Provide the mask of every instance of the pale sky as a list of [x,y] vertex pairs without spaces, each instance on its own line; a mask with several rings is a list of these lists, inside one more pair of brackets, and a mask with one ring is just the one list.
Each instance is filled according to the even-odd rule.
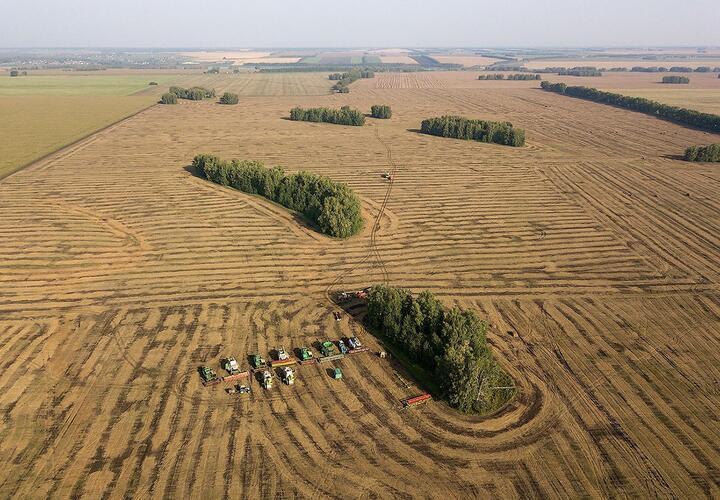
[[415,0],[24,0],[0,0],[0,47],[313,47],[544,46],[574,47],[581,46],[645,46],[720,45],[720,0],[504,0],[443,0],[437,1]]

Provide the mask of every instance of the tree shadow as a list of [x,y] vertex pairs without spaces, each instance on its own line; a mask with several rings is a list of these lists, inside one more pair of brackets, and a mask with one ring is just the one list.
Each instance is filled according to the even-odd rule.
[[684,155],[672,154],[664,154],[666,155],[661,155],[661,158],[667,159],[674,160],[684,161]]
[[192,165],[188,165],[184,167],[184,170],[189,173],[193,176],[199,178],[203,178],[198,169],[198,168]]
[[[421,129],[413,128],[410,128],[408,129],[405,130],[412,133],[422,134],[422,133]],[[425,135],[424,133],[423,135]]]

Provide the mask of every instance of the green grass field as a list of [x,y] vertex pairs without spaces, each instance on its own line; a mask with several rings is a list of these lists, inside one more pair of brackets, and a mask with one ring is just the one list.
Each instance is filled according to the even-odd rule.
[[626,95],[651,99],[669,105],[687,108],[708,113],[720,114],[720,89],[680,89],[675,88],[671,89],[613,89],[609,91],[620,93]]
[[7,75],[0,75],[0,96],[43,95],[68,96],[123,96],[132,94],[148,87],[149,81],[154,81],[162,85],[178,78],[174,75],[153,75],[141,74],[135,75],[99,74],[95,75],[81,74],[35,75],[31,73],[29,76],[11,77]]
[[101,128],[143,109],[156,101],[155,96],[107,96],[103,95],[77,96],[0,96],[0,177],[8,175],[34,160],[75,141]]

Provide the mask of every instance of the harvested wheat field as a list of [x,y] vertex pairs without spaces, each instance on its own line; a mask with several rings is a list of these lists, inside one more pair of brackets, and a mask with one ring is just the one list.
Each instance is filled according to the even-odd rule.
[[[236,106],[184,101],[175,106],[154,106],[0,182],[0,351],[4,373],[0,395],[0,455],[5,458],[0,477],[1,497],[402,497],[720,497],[720,267],[720,170],[708,164],[688,164],[675,159],[688,145],[717,142],[717,137],[635,113],[515,85],[486,87],[443,73],[379,74],[374,81],[356,82],[345,95],[246,97]],[[439,401],[402,411],[400,401],[422,391],[394,360],[376,357],[379,344],[350,313],[335,322],[329,292],[380,283],[435,291],[446,304],[474,308],[493,325],[488,336],[496,357],[513,376],[520,393],[503,411],[483,418],[458,414]],[[266,161],[294,171],[304,169],[348,183],[361,197],[367,223],[363,233],[346,241],[332,240],[307,228],[278,205],[197,179],[185,169],[198,152]],[[196,368],[233,354],[245,368],[247,355],[282,345],[286,348],[356,333],[372,351],[338,360],[344,379],[331,380],[325,364],[298,366],[296,384],[264,390],[254,381],[250,395],[227,395],[223,385],[202,387]],[[419,135],[420,120],[444,114],[510,121],[526,130],[527,146],[516,148]],[[284,120],[292,106],[339,106],[347,104],[366,111],[374,104],[392,105],[393,118],[351,127]],[[379,174],[394,171],[391,184]]]

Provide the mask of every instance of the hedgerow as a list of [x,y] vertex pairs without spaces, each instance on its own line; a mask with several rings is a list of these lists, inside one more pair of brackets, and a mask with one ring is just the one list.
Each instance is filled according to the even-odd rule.
[[541,84],[542,89],[573,97],[616,106],[651,115],[672,122],[711,132],[720,132],[720,116],[679,107],[671,106],[655,101],[643,98],[622,95],[582,86],[568,86],[563,83],[550,83],[544,80]]

